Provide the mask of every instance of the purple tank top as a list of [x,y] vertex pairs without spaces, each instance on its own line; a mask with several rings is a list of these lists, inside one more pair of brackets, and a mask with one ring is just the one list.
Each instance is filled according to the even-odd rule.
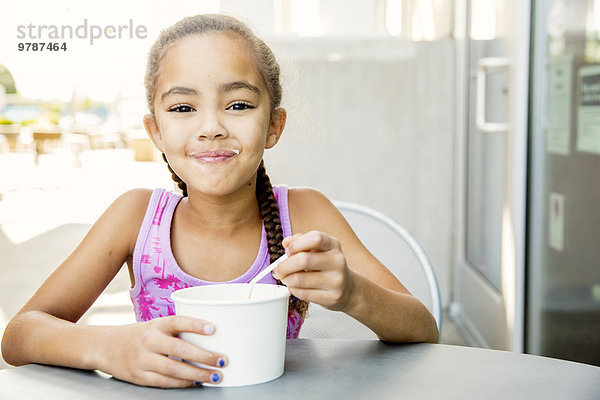
[[[152,193],[144,219],[139,232],[133,255],[133,272],[135,280],[135,286],[130,290],[130,294],[136,316],[137,321],[146,321],[156,318],[175,314],[174,305],[170,297],[171,293],[180,289],[193,286],[223,283],[239,283],[248,282],[262,270],[270,264],[266,234],[263,224],[261,241],[257,257],[252,265],[244,274],[233,280],[225,282],[218,282],[206,281],[196,278],[186,273],[178,266],[171,249],[171,240],[170,235],[172,218],[176,207],[183,195],[156,188]],[[279,206],[281,223],[284,237],[292,235],[287,200],[287,186],[274,186],[273,190]],[[295,311],[288,314],[287,338],[297,338],[304,319]],[[264,283],[277,284],[270,273],[259,282]]]

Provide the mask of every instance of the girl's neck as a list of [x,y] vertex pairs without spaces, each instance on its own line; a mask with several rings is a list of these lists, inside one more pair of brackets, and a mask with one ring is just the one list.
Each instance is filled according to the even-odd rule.
[[208,229],[227,234],[230,232],[235,231],[240,227],[253,222],[260,218],[260,213],[255,193],[256,185],[248,185],[234,193],[224,196],[215,196],[207,195],[190,190],[188,197],[182,200],[183,210],[190,222],[206,231]]

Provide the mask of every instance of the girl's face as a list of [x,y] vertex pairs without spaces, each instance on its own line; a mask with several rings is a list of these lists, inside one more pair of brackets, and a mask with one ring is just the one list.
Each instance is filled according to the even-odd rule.
[[144,124],[157,148],[165,154],[172,168],[188,186],[188,191],[198,191],[206,194],[219,195],[230,194],[253,181],[265,149],[276,145],[284,126],[286,117],[284,109],[278,109],[271,115],[269,94],[252,56],[252,52],[243,40],[230,33],[209,33],[185,38],[170,47],[163,58],[159,68],[154,100],[155,118],[147,115],[144,120]]

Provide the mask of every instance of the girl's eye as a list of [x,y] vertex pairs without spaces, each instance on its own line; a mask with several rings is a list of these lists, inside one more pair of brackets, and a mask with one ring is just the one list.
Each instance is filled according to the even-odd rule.
[[249,109],[254,109],[255,107],[251,104],[245,101],[237,101],[227,108],[227,110],[240,111],[246,110]]
[[186,113],[194,111],[194,110],[191,106],[184,104],[176,104],[168,109],[169,112]]

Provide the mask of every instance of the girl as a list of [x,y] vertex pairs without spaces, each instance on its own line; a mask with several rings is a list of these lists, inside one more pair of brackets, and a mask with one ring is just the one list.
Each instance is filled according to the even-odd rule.
[[[290,257],[262,282],[287,284],[292,295],[289,303],[288,338],[296,338],[310,301],[346,313],[372,329],[383,342],[437,342],[438,334],[434,318],[379,261],[366,250],[333,204],[318,191],[302,188],[272,187],[262,162],[263,152],[278,143],[286,122],[286,111],[280,107],[281,93],[279,67],[270,49],[237,19],[220,15],[202,15],[186,18],[161,33],[150,52],[145,80],[149,114],[144,117],[145,129],[165,160],[184,194],[138,189],[123,194],[107,209],[73,253],[55,271],[6,327],[1,350],[6,361],[14,365],[39,363],[105,371],[115,377],[142,385],[177,388],[207,382],[218,383],[226,371],[227,355],[204,350],[177,338],[181,331],[209,335],[219,328],[206,321],[174,315],[169,294],[182,287],[220,282],[246,282],[286,251]],[[126,261],[132,282],[131,296],[139,323],[125,326],[84,326],[76,324]],[[200,368],[174,358],[195,361],[214,368]]]

